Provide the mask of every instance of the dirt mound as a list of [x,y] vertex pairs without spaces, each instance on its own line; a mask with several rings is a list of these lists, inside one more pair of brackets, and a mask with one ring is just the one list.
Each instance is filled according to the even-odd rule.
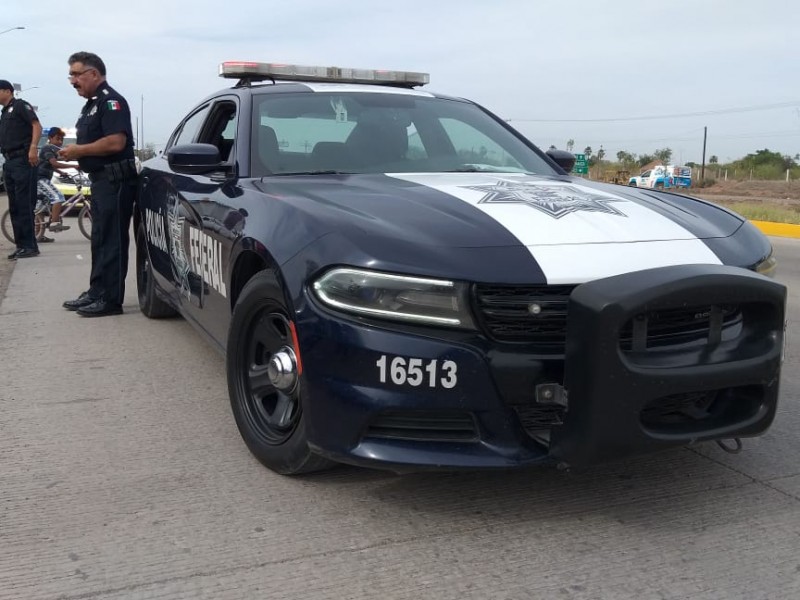
[[709,187],[692,189],[695,195],[703,196],[707,195],[716,196],[724,196],[737,201],[767,202],[791,205],[800,203],[800,181],[723,181],[718,180]]

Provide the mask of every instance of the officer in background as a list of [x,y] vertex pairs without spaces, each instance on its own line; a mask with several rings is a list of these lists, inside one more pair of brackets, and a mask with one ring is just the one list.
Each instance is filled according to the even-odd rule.
[[69,57],[69,80],[80,96],[87,99],[77,123],[77,143],[63,148],[58,154],[61,159],[69,161],[77,160],[82,170],[87,173],[91,183],[92,230],[91,241],[92,263],[89,289],[75,299],[64,302],[63,307],[86,317],[94,317],[121,314],[128,265],[129,231],[137,185],[137,173],[134,160],[133,139],[130,110],[127,101],[106,82],[106,67],[98,55],[87,52],[77,52]]
[[38,171],[38,144],[43,129],[31,105],[21,99],[15,98],[13,85],[8,80],[0,80],[0,103],[3,107],[0,119],[0,150],[5,160],[3,170],[16,248],[7,258],[13,260],[38,256],[39,252],[35,235],[34,216]]

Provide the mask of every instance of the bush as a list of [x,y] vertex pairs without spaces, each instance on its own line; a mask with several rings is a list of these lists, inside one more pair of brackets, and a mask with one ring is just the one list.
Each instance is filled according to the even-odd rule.
[[706,178],[702,180],[696,180],[692,182],[692,187],[700,188],[704,188],[713,186],[717,181],[713,178]]

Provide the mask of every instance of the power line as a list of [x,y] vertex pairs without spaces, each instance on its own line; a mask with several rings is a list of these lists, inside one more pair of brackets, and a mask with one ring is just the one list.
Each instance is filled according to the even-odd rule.
[[[685,142],[698,140],[697,136],[690,137],[678,136],[673,137],[651,138],[610,139],[602,138],[596,138],[603,140],[603,143],[611,144],[634,143],[646,143],[663,142],[667,143],[674,142]],[[743,139],[767,137],[791,137],[800,136],[800,131],[794,132],[776,131],[778,132],[749,133],[747,134],[730,134],[714,135],[713,140],[724,139]]]
[[541,122],[545,123],[606,122],[639,121],[668,119],[726,114],[758,111],[800,106],[800,101],[790,101],[781,103],[749,106],[743,107],[670,114],[666,115],[662,114],[649,116],[605,118],[599,118],[587,119],[583,118],[573,119],[532,119],[528,118],[510,119],[505,120],[508,122]]

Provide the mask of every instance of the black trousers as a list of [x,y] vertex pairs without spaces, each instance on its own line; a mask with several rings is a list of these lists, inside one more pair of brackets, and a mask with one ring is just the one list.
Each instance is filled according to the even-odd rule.
[[129,232],[137,186],[137,181],[113,182],[106,178],[101,178],[91,183],[91,217],[92,223],[91,246],[91,268],[89,296],[95,299],[103,299],[110,305],[121,306],[124,300],[125,281],[127,273],[130,236]]
[[8,199],[9,209],[15,242],[18,249],[38,250],[34,226],[34,212],[36,201],[38,172],[38,168],[30,165],[27,155],[7,160],[3,166],[3,173]]

